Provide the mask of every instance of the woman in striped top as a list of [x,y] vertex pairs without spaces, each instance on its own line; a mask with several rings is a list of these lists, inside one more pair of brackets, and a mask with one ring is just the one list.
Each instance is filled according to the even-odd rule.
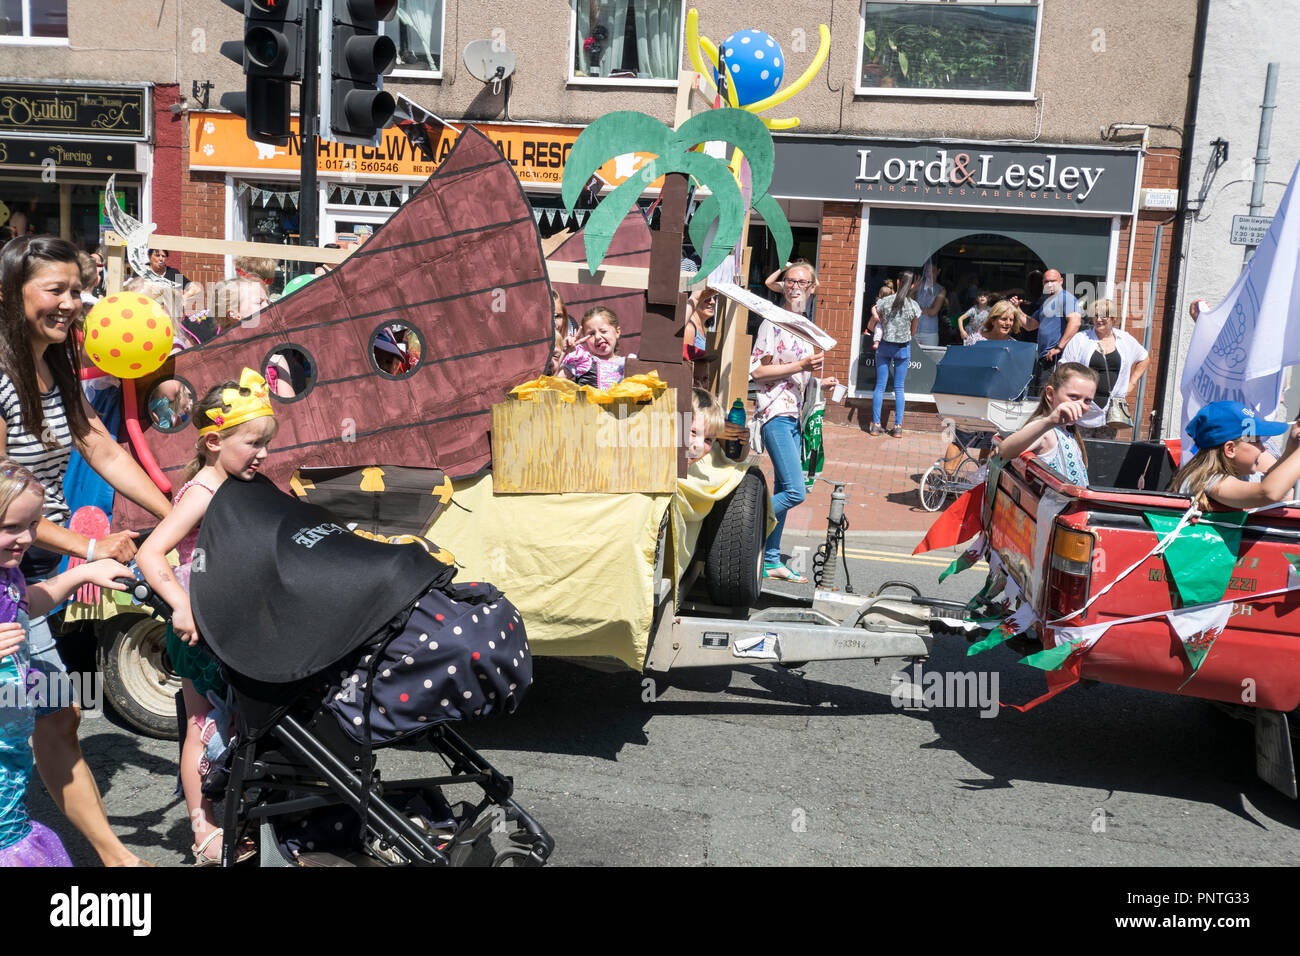
[[[135,554],[134,532],[118,532],[95,542],[64,527],[69,514],[62,487],[70,453],[74,446],[88,464],[118,492],[161,518],[170,511],[170,503],[133,459],[112,438],[82,394],[79,384],[79,357],[69,329],[80,314],[81,285],[76,247],[52,235],[12,239],[0,253],[0,437],[0,451],[34,472],[44,485],[44,501],[35,543],[23,558],[22,571],[30,583],[51,575],[64,554],[88,559],[112,558],[127,564]],[[45,672],[50,706],[38,708],[33,743],[39,771],[50,794],[107,865],[140,865],[140,860],[112,833],[97,787],[80,750],[77,734],[80,716],[67,691],[66,668],[58,654],[48,622],[43,617],[29,622],[31,668]]]

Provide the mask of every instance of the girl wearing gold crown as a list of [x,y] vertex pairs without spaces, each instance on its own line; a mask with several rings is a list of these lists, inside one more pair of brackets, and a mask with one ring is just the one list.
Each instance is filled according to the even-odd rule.
[[[193,648],[199,638],[188,597],[189,577],[201,522],[218,487],[229,478],[251,481],[264,461],[277,428],[265,378],[245,367],[238,382],[226,381],[212,389],[194,408],[193,420],[199,432],[195,456],[185,471],[186,480],[174,497],[173,510],[141,546],[136,561],[152,588],[175,609],[167,633],[168,654],[178,674],[182,676],[187,721],[180,776],[195,835],[193,850],[197,866],[216,865],[221,859],[221,831],[215,820],[212,805],[201,793],[201,780],[209,756],[218,755],[229,728],[229,716],[220,705],[226,691],[214,661]],[[181,561],[173,574],[164,556],[175,547]],[[237,860],[248,859],[256,850],[251,840],[236,853]]]

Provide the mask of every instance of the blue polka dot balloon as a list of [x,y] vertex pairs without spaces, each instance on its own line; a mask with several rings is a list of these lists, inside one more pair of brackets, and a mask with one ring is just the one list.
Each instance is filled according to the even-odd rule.
[[[780,47],[771,36],[761,30],[748,29],[738,31],[726,38],[719,48],[740,106],[751,104],[773,95],[780,87],[784,72],[784,56]],[[726,101],[725,90],[715,72],[715,81],[724,92],[724,102]]]

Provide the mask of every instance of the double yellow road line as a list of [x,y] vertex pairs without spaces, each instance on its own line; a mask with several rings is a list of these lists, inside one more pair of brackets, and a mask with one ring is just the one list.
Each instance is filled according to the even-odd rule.
[[[920,555],[902,554],[877,550],[846,548],[845,553],[848,557],[878,562],[891,563],[897,563],[932,567],[942,570],[948,567],[952,563],[952,558],[935,556],[927,554]],[[972,568],[979,568],[986,567],[985,562],[979,562]]]

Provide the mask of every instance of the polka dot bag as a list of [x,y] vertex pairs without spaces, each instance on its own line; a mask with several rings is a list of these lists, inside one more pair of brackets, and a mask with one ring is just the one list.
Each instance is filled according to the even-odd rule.
[[331,690],[327,703],[349,735],[359,742],[380,745],[419,732],[437,723],[514,711],[532,679],[532,664],[522,619],[516,608],[491,584],[473,583],[464,585],[450,584],[427,591],[413,606],[404,627],[363,649],[352,672],[340,672],[340,683]]

